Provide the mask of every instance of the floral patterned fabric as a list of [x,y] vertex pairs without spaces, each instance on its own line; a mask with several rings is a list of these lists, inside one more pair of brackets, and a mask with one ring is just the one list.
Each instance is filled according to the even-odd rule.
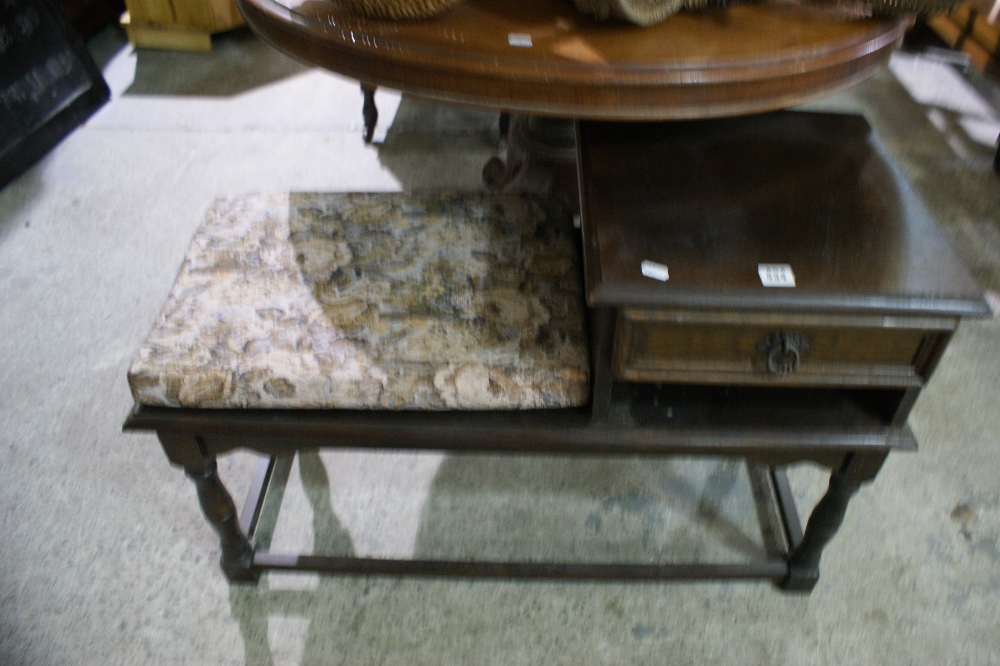
[[135,401],[143,405],[214,408],[515,409],[570,407],[588,402],[589,370],[577,245],[568,213],[545,199],[527,195],[449,194],[282,194],[217,201],[194,238],[164,310],[132,363],[128,378]]

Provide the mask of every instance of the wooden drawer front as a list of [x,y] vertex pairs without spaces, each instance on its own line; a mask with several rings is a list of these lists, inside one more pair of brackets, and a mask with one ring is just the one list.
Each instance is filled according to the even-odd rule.
[[617,379],[628,381],[855,386],[921,386],[923,366],[944,339],[947,327],[940,322],[888,322],[880,318],[830,319],[825,321],[816,317],[790,317],[784,320],[774,316],[744,317],[697,317],[625,311],[619,319],[616,333],[614,374]]

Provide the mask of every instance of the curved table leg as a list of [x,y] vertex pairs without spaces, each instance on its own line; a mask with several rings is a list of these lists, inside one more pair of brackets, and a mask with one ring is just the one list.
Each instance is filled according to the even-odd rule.
[[836,534],[844,519],[849,501],[863,483],[873,480],[888,453],[854,453],[842,467],[832,474],[827,492],[812,511],[801,541],[791,552],[789,558],[789,575],[781,584],[782,589],[796,591],[811,591],[818,581],[820,561],[823,549]]
[[378,119],[378,112],[374,97],[375,92],[377,87],[362,83],[361,89],[364,96],[363,109],[362,109],[365,126],[364,142],[369,145],[372,141],[374,132]]
[[253,569],[253,547],[240,527],[237,509],[229,493],[218,476],[216,458],[205,454],[204,449],[197,437],[161,436],[160,440],[169,459],[184,468],[186,474],[195,484],[202,512],[219,536],[221,551],[220,565],[229,581],[256,582],[257,576]]
[[490,190],[501,191],[516,188],[531,191],[542,191],[563,196],[575,213],[579,210],[576,170],[576,142],[574,121],[567,119],[515,116],[505,113],[500,116],[501,137],[506,136],[506,162],[498,157],[491,158],[483,168],[483,182]]
[[505,161],[495,156],[490,158],[483,167],[482,178],[484,185],[492,191],[499,192],[511,187],[520,177],[526,161],[523,152],[513,148],[508,144],[505,157]]

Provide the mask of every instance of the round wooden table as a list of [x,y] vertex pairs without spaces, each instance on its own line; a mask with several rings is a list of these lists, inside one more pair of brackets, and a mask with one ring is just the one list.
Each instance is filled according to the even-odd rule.
[[356,79],[370,86],[380,85],[437,101],[540,116],[610,120],[667,120],[731,116],[785,108],[848,88],[874,73],[898,46],[911,19],[905,17],[844,21],[813,10],[750,5],[681,13],[654,27],[642,28],[619,22],[599,22],[577,12],[570,0],[468,0],[433,19],[409,22],[379,21],[352,15],[330,0],[237,0],[251,28],[271,44],[294,57]]
[[[507,160],[491,159],[482,170],[485,184],[494,189],[508,188],[515,182],[538,181],[548,190],[563,190],[571,205],[576,206],[575,131],[571,119],[643,121],[724,117],[781,109],[831,94],[860,82],[886,63],[912,21],[909,16],[861,20],[839,20],[829,13],[810,8],[745,5],[683,12],[654,27],[643,28],[616,21],[598,21],[577,12],[571,0],[467,0],[435,18],[421,21],[382,21],[351,14],[331,0],[236,0],[252,29],[275,47],[299,59],[359,80],[364,92],[365,141],[370,143],[378,116],[374,101],[374,88],[381,85],[435,101],[502,111],[500,132],[507,137]],[[510,121],[509,112],[524,114]]]

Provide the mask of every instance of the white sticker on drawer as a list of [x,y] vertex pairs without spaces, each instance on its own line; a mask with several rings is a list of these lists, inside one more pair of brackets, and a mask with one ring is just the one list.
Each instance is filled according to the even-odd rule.
[[647,260],[641,261],[641,271],[644,276],[661,281],[667,281],[669,278],[668,266]]
[[795,277],[790,265],[786,264],[758,264],[758,273],[764,287],[775,287],[790,288],[795,287]]
[[516,47],[532,47],[532,38],[530,34],[520,33],[509,33],[508,36],[509,45]]

